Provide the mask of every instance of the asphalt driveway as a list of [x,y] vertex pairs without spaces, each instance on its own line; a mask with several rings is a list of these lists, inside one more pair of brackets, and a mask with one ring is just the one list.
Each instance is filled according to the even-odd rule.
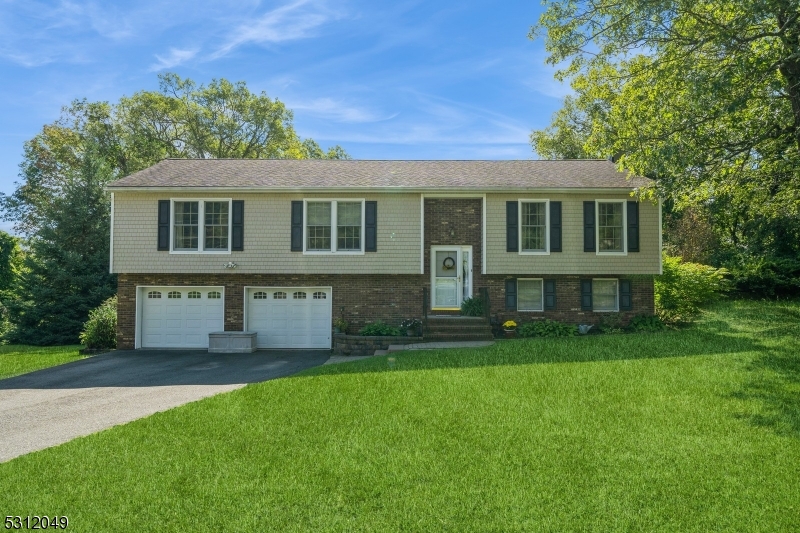
[[205,351],[148,350],[144,351],[117,351],[7,379],[0,381],[0,462],[37,450],[60,444],[67,441],[206,397],[240,388],[247,384],[283,377],[325,363],[330,355],[330,351],[304,350],[257,352],[250,354],[210,354]]

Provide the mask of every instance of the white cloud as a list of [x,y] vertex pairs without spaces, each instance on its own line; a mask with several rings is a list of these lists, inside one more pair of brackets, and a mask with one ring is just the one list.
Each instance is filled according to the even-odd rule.
[[194,58],[198,51],[197,49],[190,49],[184,50],[175,48],[171,48],[167,56],[154,55],[158,62],[150,66],[149,71],[158,71],[172,68],[182,64]]
[[348,105],[342,101],[335,100],[331,98],[319,98],[305,102],[287,102],[287,107],[293,110],[299,110],[306,111],[310,114],[337,122],[363,123],[389,120],[397,116],[397,113],[386,115],[381,115],[364,108]]
[[321,5],[309,0],[301,0],[284,5],[266,13],[253,22],[240,25],[229,36],[227,42],[211,55],[210,59],[217,59],[226,55],[239,46],[250,43],[260,44],[269,43],[276,43],[305,38],[311,36],[313,30],[332,18],[332,14],[323,9]]

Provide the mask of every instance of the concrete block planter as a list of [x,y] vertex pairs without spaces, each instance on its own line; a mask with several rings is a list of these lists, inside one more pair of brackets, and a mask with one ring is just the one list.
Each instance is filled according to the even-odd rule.
[[251,353],[256,351],[256,332],[236,331],[227,331],[223,332],[215,332],[209,333],[209,344],[208,353]]

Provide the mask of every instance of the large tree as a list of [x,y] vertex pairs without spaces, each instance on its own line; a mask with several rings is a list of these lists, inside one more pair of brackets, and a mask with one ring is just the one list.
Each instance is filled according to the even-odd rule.
[[800,5],[794,0],[765,0],[751,3],[728,0],[550,0],[538,24],[531,29],[531,37],[545,36],[549,63],[561,67],[556,76],[571,83],[575,94],[548,129],[532,132],[533,148],[543,156],[615,157],[621,167],[655,179],[654,192],[670,200],[678,211],[690,205],[711,211],[730,246],[764,247],[795,255],[800,250],[798,216],[800,209]]
[[313,139],[301,139],[292,128],[292,113],[280,101],[250,92],[245,83],[216,80],[204,86],[170,73],[160,76],[159,91],[140,91],[115,103],[79,100],[64,109],[61,117],[25,143],[19,183],[13,194],[0,196],[4,219],[15,222],[15,230],[25,237],[25,268],[10,290],[14,293],[6,301],[13,327],[8,336],[15,341],[42,344],[76,342],[80,327],[90,310],[115,291],[115,278],[108,274],[109,250],[108,228],[109,199],[103,188],[108,182],[147,167],[167,157],[188,158],[348,158],[346,152],[337,146],[324,151]]

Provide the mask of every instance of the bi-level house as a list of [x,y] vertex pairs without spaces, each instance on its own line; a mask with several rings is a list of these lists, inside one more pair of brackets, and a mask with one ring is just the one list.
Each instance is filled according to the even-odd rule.
[[110,184],[112,208],[111,271],[118,274],[118,348],[207,347],[209,331],[256,331],[259,348],[330,348],[332,319],[342,316],[351,323],[351,331],[378,319],[395,325],[405,318],[420,318],[423,302],[432,313],[456,311],[464,300],[487,288],[493,317],[523,322],[547,317],[571,323],[596,323],[604,313],[620,313],[623,319],[654,312],[653,278],[661,272],[661,206],[637,200],[630,194],[648,181],[619,173],[612,162],[603,160],[531,161],[168,160]]

